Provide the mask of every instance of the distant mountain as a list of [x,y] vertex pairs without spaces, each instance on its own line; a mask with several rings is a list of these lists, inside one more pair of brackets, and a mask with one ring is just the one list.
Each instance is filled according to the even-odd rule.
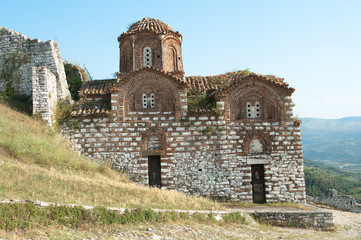
[[301,130],[304,156],[305,158],[317,161],[321,161],[328,164],[350,170],[361,171],[361,117],[346,117],[348,118],[336,119],[328,119],[306,118],[302,118]]

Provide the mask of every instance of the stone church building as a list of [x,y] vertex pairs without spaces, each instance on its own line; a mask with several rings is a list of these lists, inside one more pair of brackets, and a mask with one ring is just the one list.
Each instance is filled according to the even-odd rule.
[[283,79],[272,76],[264,76],[244,71],[232,72],[215,76],[185,76],[182,61],[182,35],[158,19],[144,18],[133,25],[118,37],[120,58],[119,72],[116,79],[91,81],[84,83],[79,94],[80,98],[72,114],[82,122],[71,138],[83,154],[105,161],[111,162],[114,168],[124,172],[134,181],[147,185],[177,190],[189,194],[205,196],[221,200],[244,201],[259,203],[287,201],[292,202],[305,202],[305,189],[302,147],[300,132],[300,121],[293,117],[291,94],[295,91]]

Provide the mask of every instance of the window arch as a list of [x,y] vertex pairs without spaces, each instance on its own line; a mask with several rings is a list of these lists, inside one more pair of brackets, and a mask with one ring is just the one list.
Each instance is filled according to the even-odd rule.
[[143,50],[143,57],[144,67],[148,66],[152,66],[152,51],[150,47],[145,47]]

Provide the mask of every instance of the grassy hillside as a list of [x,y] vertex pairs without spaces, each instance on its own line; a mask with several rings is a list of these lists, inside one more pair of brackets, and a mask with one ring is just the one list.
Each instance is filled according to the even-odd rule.
[[75,152],[70,150],[68,142],[59,136],[51,129],[47,127],[43,123],[0,104],[0,199],[7,198],[11,199],[34,200],[63,203],[72,203],[101,206],[112,206],[129,208],[138,207],[146,208],[191,209],[217,209],[221,208],[220,204],[203,198],[191,197],[175,191],[165,190],[154,188],[150,189],[128,181],[125,177],[105,166],[99,166],[81,157]]
[[361,172],[361,117],[347,117],[349,118],[335,119],[324,119],[306,118],[302,119],[301,129],[304,154],[305,158],[322,162],[326,164],[357,172]]
[[345,194],[354,196],[359,203],[361,203],[361,173],[357,173],[343,170],[338,168],[327,166],[317,162],[308,160],[305,159],[304,163],[305,165],[304,172],[305,170],[306,191],[307,195],[323,197],[327,196],[329,188],[333,188],[336,189],[340,195]]

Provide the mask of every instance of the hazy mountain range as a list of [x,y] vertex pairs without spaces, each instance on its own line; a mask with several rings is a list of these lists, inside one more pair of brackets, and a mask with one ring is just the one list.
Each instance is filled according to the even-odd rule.
[[340,119],[329,119],[307,118],[302,118],[301,130],[304,156],[304,158],[322,162],[325,164],[355,171],[361,171],[361,117],[348,117]]

